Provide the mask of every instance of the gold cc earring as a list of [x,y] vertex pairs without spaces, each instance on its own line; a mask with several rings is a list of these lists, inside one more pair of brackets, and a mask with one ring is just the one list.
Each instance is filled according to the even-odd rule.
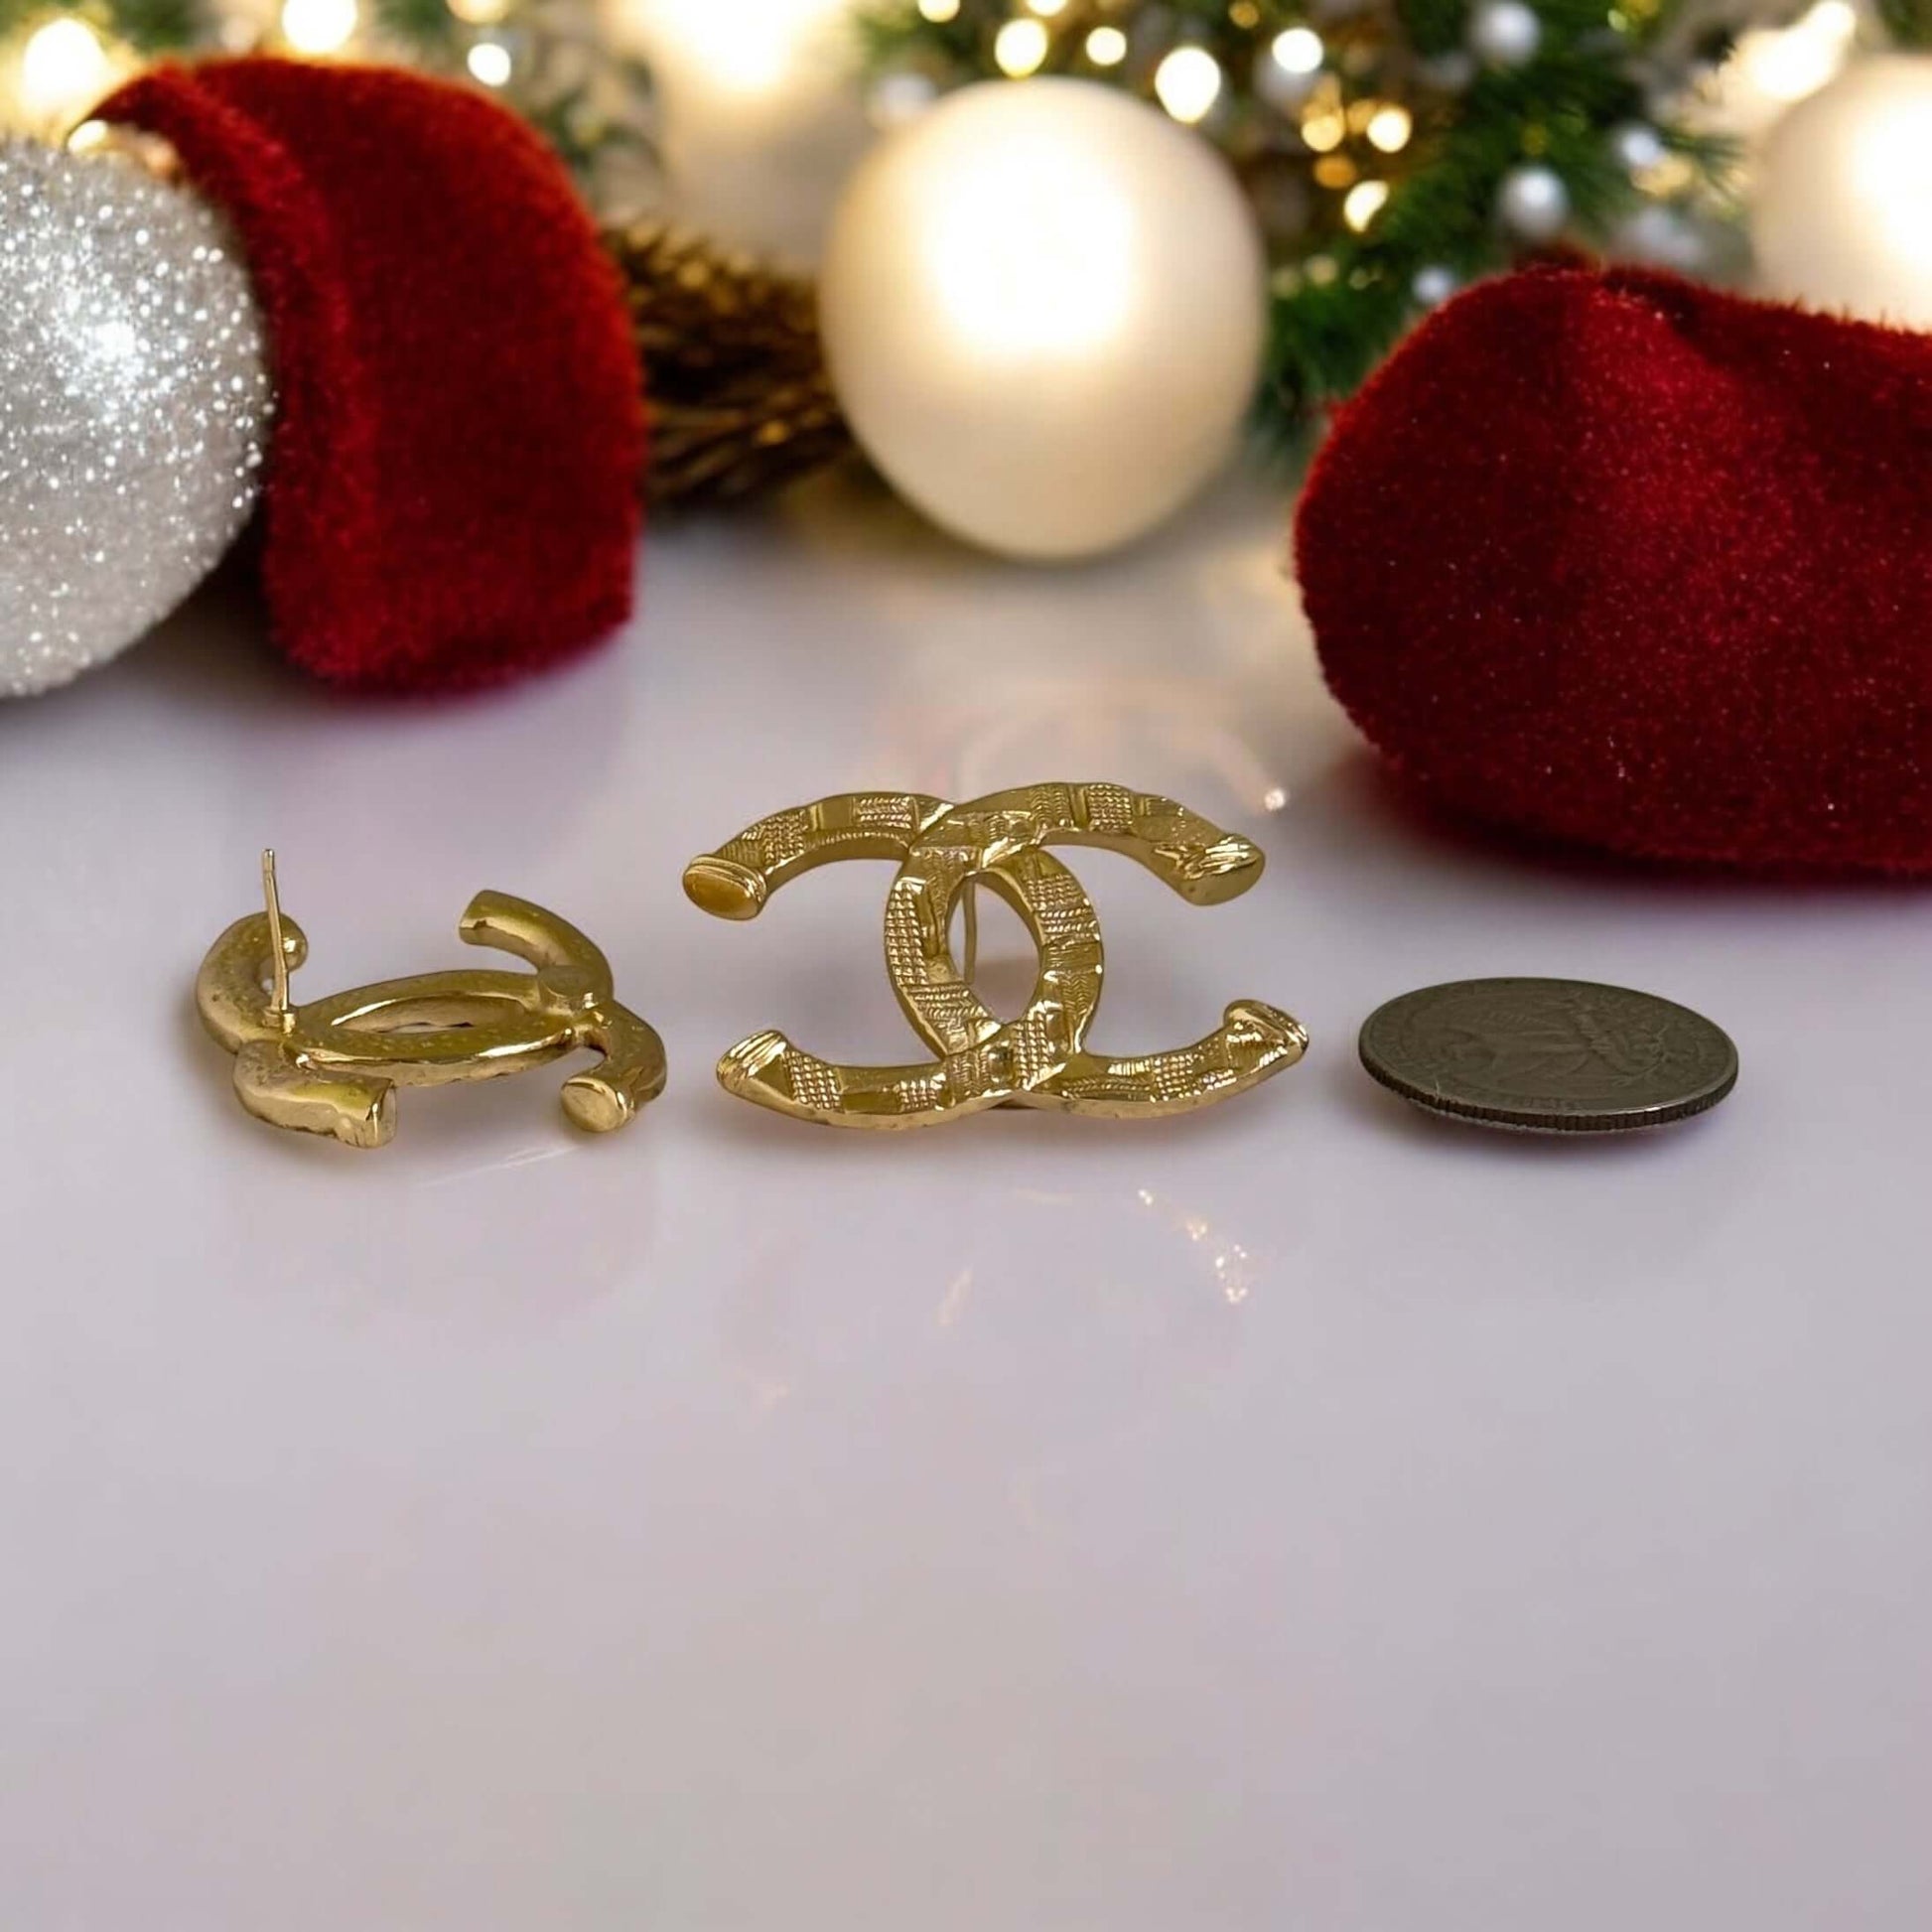
[[[900,862],[885,914],[886,966],[902,1011],[938,1058],[921,1064],[875,1067],[832,1065],[767,1030],[739,1042],[718,1063],[719,1082],[731,1093],[788,1116],[836,1126],[891,1129],[927,1126],[997,1106],[1016,1105],[1112,1118],[1150,1118],[1192,1110],[1254,1087],[1304,1057],[1309,1035],[1293,1017],[1257,1000],[1229,1005],[1221,1028],[1193,1045],[1130,1058],[1107,1058],[1083,1045],[1102,991],[1103,954],[1098,915],[1071,871],[1043,849],[1048,844],[1093,846],[1133,857],[1192,904],[1219,905],[1252,888],[1266,863],[1260,849],[1166,798],[1105,783],[1054,783],[1002,792],[961,806],[918,794],[863,793],[832,797],[763,819],[685,870],[685,892],[702,910],[731,919],[753,919],[779,887],[812,869],[841,860],[889,858]],[[1026,923],[1039,951],[1039,977],[1024,1014],[1002,1022],[974,993],[974,889],[983,880]],[[954,909],[964,904],[965,969],[954,960],[950,937]]]
[[474,897],[459,927],[463,941],[510,953],[536,969],[532,974],[463,970],[379,983],[297,1008],[290,1002],[289,975],[307,958],[306,936],[280,909],[273,852],[263,854],[264,912],[241,918],[213,944],[199,973],[196,1002],[212,1037],[236,1055],[234,1084],[242,1106],[255,1117],[277,1127],[328,1135],[357,1149],[385,1146],[395,1133],[395,1088],[485,1079],[532,1069],[583,1047],[603,1054],[603,1065],[567,1080],[561,1098],[567,1117],[591,1133],[620,1130],[664,1089],[667,1071],[663,1043],[653,1029],[615,1001],[610,964],[577,928],[532,903],[488,891]]

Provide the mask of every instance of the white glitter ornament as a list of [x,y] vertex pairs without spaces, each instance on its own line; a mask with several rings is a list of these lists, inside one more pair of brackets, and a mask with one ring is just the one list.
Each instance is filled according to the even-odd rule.
[[1518,237],[1534,243],[1548,242],[1562,232],[1570,217],[1571,206],[1567,188],[1555,171],[1538,163],[1515,167],[1504,176],[1498,192],[1498,211],[1505,225]]
[[1642,121],[1629,121],[1621,124],[1612,130],[1608,138],[1610,153],[1625,172],[1635,175],[1656,168],[1665,158],[1667,151],[1663,138],[1656,128]]
[[1534,59],[1541,46],[1543,34],[1542,22],[1534,8],[1520,0],[1484,0],[1470,14],[1467,35],[1468,48],[1487,65],[1503,69],[1519,67]]
[[229,548],[253,508],[272,403],[261,320],[233,239],[218,215],[189,192],[160,183],[125,156],[81,157],[19,141],[0,144],[0,697],[30,694],[64,683],[139,638],[193,589]]

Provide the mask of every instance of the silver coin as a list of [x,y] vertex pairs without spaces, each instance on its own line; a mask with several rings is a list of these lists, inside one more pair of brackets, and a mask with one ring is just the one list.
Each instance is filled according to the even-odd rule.
[[1640,992],[1589,983],[1545,979],[1501,978],[1458,982],[1410,993],[1381,1008],[1366,1023],[1359,1041],[1362,1063],[1375,1080],[1423,1108],[1486,1127],[1553,1134],[1600,1134],[1658,1127],[1702,1114],[1726,1099],[1738,1080],[1737,1050],[1725,1032],[1688,1008]]

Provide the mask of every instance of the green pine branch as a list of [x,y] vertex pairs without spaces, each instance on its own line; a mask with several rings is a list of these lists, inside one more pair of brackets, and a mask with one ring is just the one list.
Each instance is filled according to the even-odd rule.
[[1932,0],[1877,0],[1877,12],[1888,34],[1895,43],[1904,48],[1932,48]]
[[161,56],[205,44],[213,34],[213,22],[202,0],[94,0],[82,6],[51,6],[48,0],[0,0],[0,42],[28,32],[57,14],[73,16],[113,41],[121,42],[145,56]]

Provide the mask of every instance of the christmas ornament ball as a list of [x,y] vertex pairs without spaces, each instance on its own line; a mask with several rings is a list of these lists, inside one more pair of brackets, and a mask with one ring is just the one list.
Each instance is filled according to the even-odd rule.
[[1519,238],[1534,243],[1551,241],[1562,232],[1571,214],[1570,197],[1562,179],[1552,168],[1538,164],[1524,164],[1510,170],[1503,178],[1498,191],[1498,213],[1504,225]]
[[1633,175],[1655,168],[1664,160],[1668,151],[1662,136],[1654,126],[1642,121],[1627,121],[1612,129],[1608,139],[1611,155],[1621,169]]
[[1255,391],[1265,333],[1265,267],[1255,219],[1231,174],[1206,142],[1149,105],[1091,81],[1051,78],[969,86],[885,141],[862,164],[835,210],[820,279],[821,320],[833,383],[861,444],[897,488],[946,529],[998,553],[1038,560],[1097,554],[1135,539],[1174,511],[1224,462]]
[[1523,66],[1536,57],[1542,43],[1542,23],[1536,9],[1522,0],[1482,0],[1470,13],[1466,40],[1471,51],[1488,66],[1503,69]]
[[259,313],[233,242],[219,216],[192,195],[156,180],[123,155],[81,156],[18,141],[0,145],[0,695],[29,695],[66,682],[136,640],[180,602],[231,546],[254,502],[272,399]]
[[1932,329],[1932,55],[1896,55],[1866,59],[1788,112],[1773,130],[1762,157],[1752,217],[1753,241],[1767,293],[1855,316],[1919,330]]

